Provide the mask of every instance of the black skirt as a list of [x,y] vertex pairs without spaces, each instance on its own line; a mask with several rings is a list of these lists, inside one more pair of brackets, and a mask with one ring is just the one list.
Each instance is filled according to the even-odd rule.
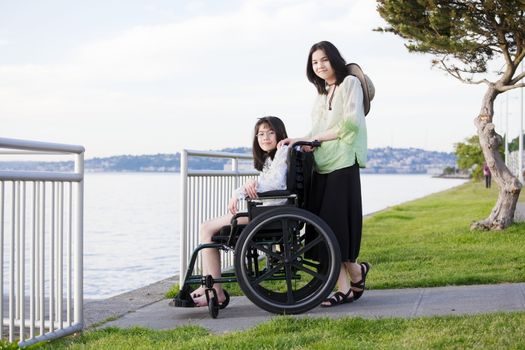
[[356,262],[360,249],[362,230],[362,206],[360,176],[359,166],[357,162],[353,166],[337,170],[327,174],[319,174],[314,171],[308,201],[308,209],[315,214],[322,218],[330,227],[337,238],[341,251],[341,257],[342,261]]

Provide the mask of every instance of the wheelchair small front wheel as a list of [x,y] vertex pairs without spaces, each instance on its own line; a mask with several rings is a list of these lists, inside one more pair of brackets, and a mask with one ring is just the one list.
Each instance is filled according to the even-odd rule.
[[245,295],[256,305],[269,312],[281,314],[296,314],[305,312],[319,305],[333,289],[338,278],[341,264],[339,244],[330,227],[319,217],[303,209],[292,207],[282,207],[271,210],[254,218],[245,228],[238,239],[235,249],[235,269],[238,282]]
[[208,304],[208,310],[211,317],[215,319],[218,315],[219,311],[219,304],[218,300],[217,295],[214,289],[208,289],[205,291],[206,295]]

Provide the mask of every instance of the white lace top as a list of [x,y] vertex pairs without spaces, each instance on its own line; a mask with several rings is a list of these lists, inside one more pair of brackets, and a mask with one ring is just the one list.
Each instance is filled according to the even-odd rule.
[[[277,150],[273,160],[269,156],[266,160],[263,166],[263,169],[260,173],[257,179],[257,187],[256,185],[257,192],[265,192],[275,190],[285,190],[286,188],[287,162],[288,146],[283,146]],[[243,185],[234,191],[234,196],[240,200],[244,200],[246,196]]]

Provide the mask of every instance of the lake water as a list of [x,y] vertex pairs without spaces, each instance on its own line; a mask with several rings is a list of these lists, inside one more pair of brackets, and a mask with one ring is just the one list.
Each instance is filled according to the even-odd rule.
[[[179,210],[180,176],[174,173],[87,173],[85,177],[84,236],[84,294],[86,298],[107,298],[161,280],[179,273],[178,268],[179,230],[178,220]],[[428,175],[387,175],[363,174],[361,177],[364,214],[369,214],[388,207],[462,184],[466,180],[433,178]]]

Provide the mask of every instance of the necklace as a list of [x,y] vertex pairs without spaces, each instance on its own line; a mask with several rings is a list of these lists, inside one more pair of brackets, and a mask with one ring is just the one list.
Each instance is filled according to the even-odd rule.
[[329,84],[325,82],[325,87],[327,91],[328,89],[336,84],[336,82]]
[[332,89],[332,93],[329,99],[329,106],[328,110],[332,110],[332,102],[335,92],[337,85],[334,84],[336,83],[333,84],[331,85],[335,85],[333,91]]

